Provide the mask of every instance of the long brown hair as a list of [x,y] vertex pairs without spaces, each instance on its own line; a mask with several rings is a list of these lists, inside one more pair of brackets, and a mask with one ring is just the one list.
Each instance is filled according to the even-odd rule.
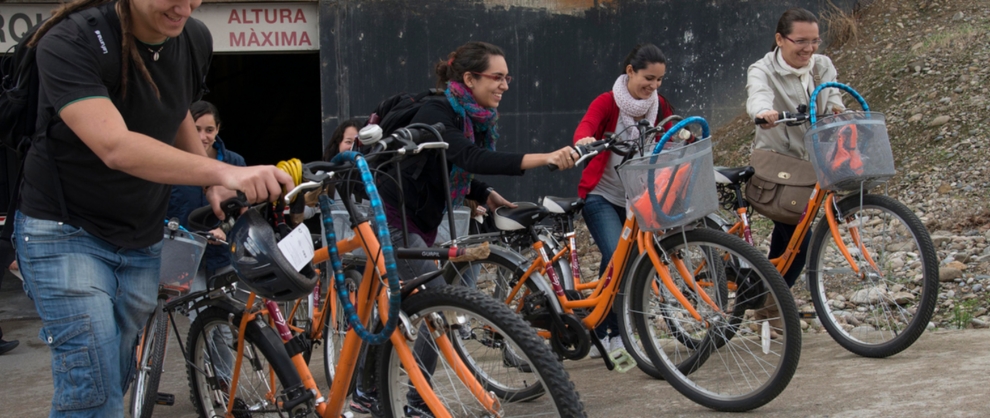
[[[784,12],[778,21],[775,34],[781,34],[784,38],[791,34],[794,22],[802,22],[818,24],[818,20],[813,13],[805,9],[797,7],[793,7]],[[773,51],[777,48],[776,41],[774,41],[770,50]]]
[[[128,80],[128,71],[131,61],[137,67],[143,79],[150,84],[157,98],[161,99],[159,90],[146,67],[138,51],[136,39],[131,32],[131,0],[117,0],[119,5],[119,15],[122,33],[121,58],[121,79],[122,97],[126,97]],[[27,44],[30,47],[35,47],[39,41],[49,29],[72,13],[114,1],[115,0],[77,0],[65,4],[54,10],[51,18],[44,22]]]

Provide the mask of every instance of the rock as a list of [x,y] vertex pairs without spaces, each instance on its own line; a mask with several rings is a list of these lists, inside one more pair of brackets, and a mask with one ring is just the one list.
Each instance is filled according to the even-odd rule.
[[972,291],[975,293],[981,292],[983,289],[983,285],[981,284],[977,284],[973,286]]
[[947,267],[958,269],[959,271],[966,270],[967,267],[966,264],[965,264],[961,262],[957,260],[958,261],[953,261],[948,263],[946,266]]
[[865,305],[875,303],[880,300],[882,291],[877,289],[870,288],[868,289],[862,289],[854,293],[850,298],[850,302],[851,302],[857,305]]
[[914,123],[914,122],[918,122],[923,118],[923,114],[919,113],[917,113],[909,118],[908,121]]
[[[918,42],[911,46],[911,50],[912,52],[917,50],[923,47],[924,46],[924,42]],[[921,69],[920,66],[915,66],[915,72],[920,72]]]
[[974,328],[986,328],[990,327],[987,322],[978,318],[974,318],[972,319],[971,320],[971,324],[972,324]]
[[803,320],[800,320],[799,322],[802,330],[806,330],[810,327],[809,323]]
[[[938,193],[943,195],[946,194],[950,193],[952,191],[952,187],[950,184],[944,183],[937,188]],[[940,138],[939,136],[937,139]]]
[[956,268],[948,267],[939,267],[939,282],[950,282],[957,278],[962,278],[962,271]]
[[952,17],[952,21],[959,21],[963,19],[964,18],[964,14],[961,10],[960,12],[958,12]]
[[932,120],[928,125],[930,127],[936,127],[944,125],[949,122],[951,118],[946,115],[942,115],[944,116],[939,116]]
[[898,305],[904,305],[914,301],[916,298],[914,294],[907,292],[898,292],[893,295],[894,302]]
[[944,104],[948,104],[951,102],[951,98],[949,97],[944,97],[938,101],[939,103]]

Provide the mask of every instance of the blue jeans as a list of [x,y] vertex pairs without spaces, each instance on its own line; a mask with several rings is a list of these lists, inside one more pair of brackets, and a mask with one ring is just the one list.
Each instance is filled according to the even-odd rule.
[[[585,205],[581,212],[591,235],[602,254],[599,270],[599,278],[604,273],[617,246],[626,216],[626,209],[611,203],[601,196],[596,194],[588,194],[585,200]],[[619,335],[617,315],[613,310],[608,313],[605,319],[595,330],[596,336],[600,339],[607,337],[612,338]]]
[[14,241],[26,293],[33,300],[43,323],[39,336],[51,349],[54,392],[50,416],[97,417],[124,416],[123,394],[132,376],[135,363],[135,352],[139,335],[155,306],[160,272],[161,243],[140,249],[123,249],[91,235],[81,228],[60,222],[32,218],[19,212],[15,216]]

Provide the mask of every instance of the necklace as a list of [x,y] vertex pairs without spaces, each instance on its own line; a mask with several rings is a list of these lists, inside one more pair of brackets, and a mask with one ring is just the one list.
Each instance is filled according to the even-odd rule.
[[[158,61],[160,57],[160,53],[163,49],[165,45],[165,42],[163,42],[156,51],[149,47],[147,47],[148,51],[152,53],[153,55],[153,61]],[[166,42],[167,42],[169,38],[166,38]]]

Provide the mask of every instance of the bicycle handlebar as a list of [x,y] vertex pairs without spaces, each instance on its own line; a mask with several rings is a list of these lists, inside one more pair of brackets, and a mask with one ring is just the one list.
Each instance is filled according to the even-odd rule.
[[[786,123],[790,126],[794,126],[800,124],[809,119],[809,116],[805,113],[795,112],[779,111],[782,117],[773,123],[775,124]],[[768,123],[768,121],[762,118],[754,118],[754,124],[759,125]]]

